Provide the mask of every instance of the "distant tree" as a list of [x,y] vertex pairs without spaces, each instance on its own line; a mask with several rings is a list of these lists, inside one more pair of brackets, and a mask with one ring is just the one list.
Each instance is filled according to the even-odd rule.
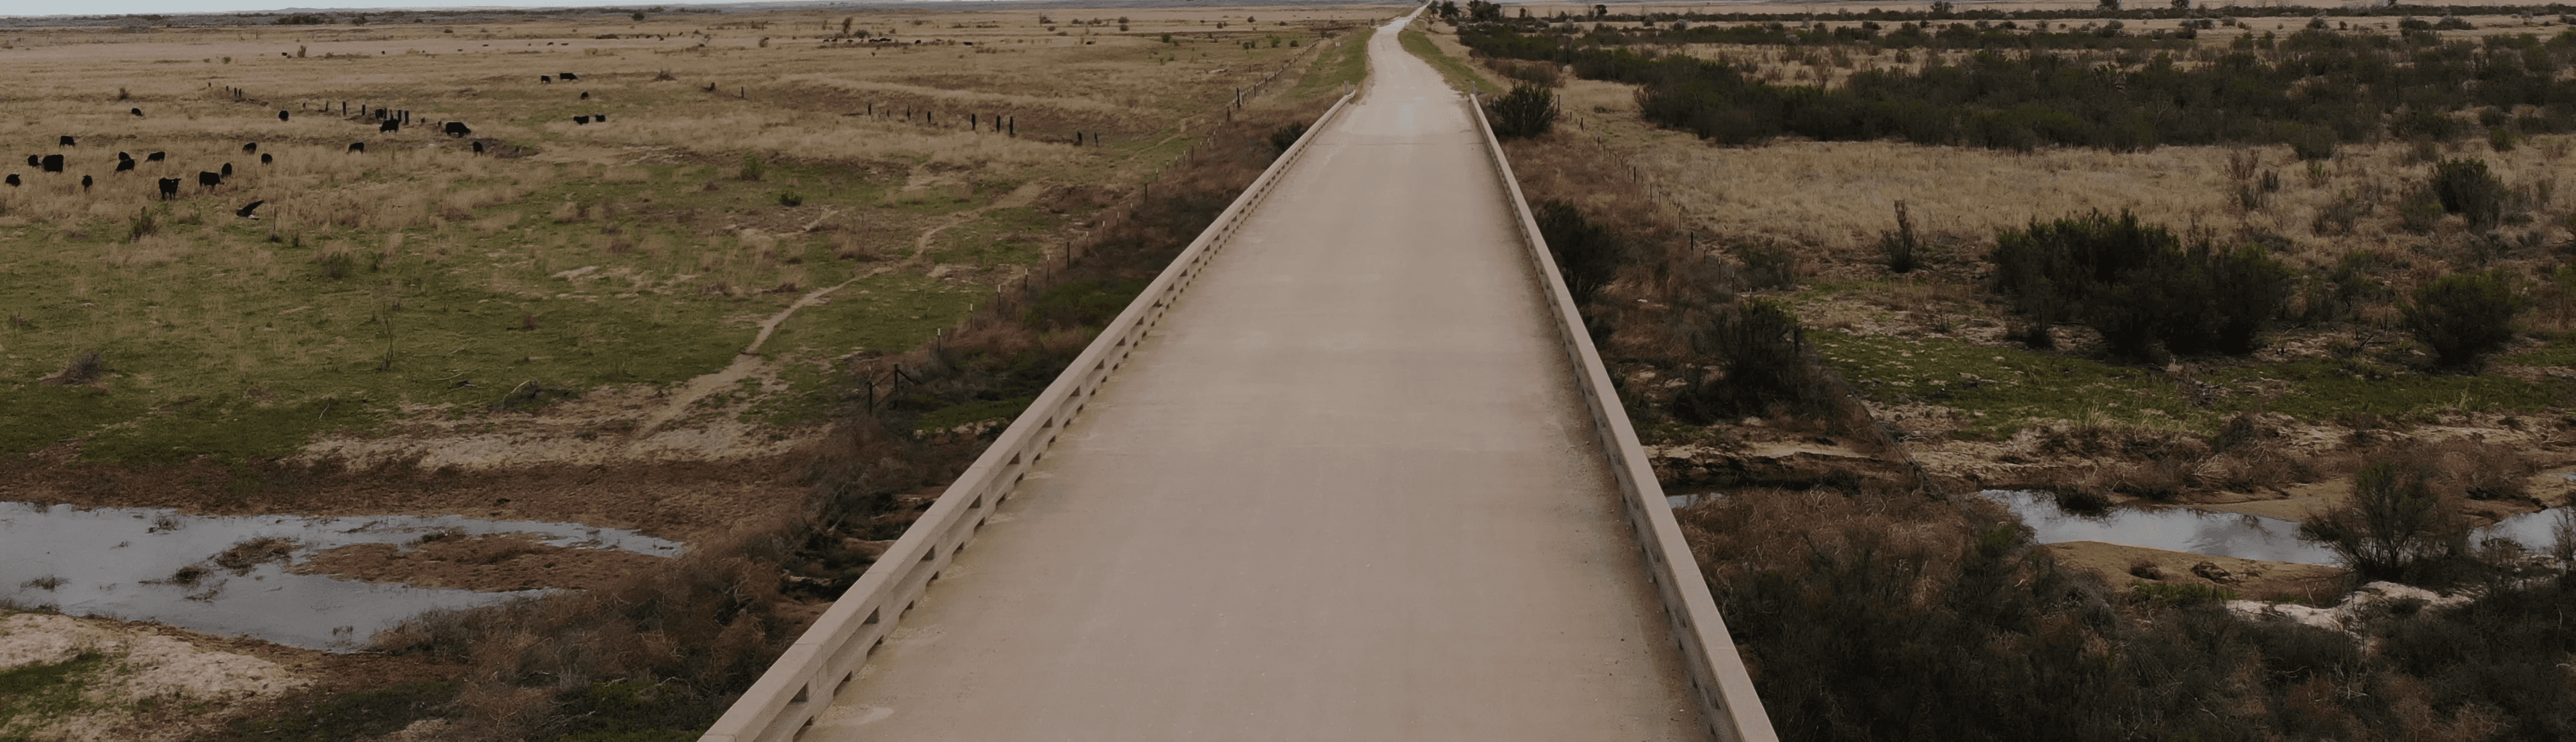
[[1597,4],[1593,6],[1593,15],[1599,17],[1608,15],[1608,10],[1605,4]]
[[2121,4],[2120,0],[2100,0],[2097,6],[2097,10],[2111,12],[2116,12],[2121,10]]

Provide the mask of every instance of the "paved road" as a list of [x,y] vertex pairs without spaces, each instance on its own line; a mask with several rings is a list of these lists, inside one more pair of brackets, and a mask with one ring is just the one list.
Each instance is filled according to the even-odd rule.
[[1704,739],[1681,665],[1552,328],[1465,109],[1427,65],[1403,52],[1391,27],[1370,41],[1374,89],[1320,136],[1281,186],[1002,507],[804,740],[1341,740],[1608,741]]

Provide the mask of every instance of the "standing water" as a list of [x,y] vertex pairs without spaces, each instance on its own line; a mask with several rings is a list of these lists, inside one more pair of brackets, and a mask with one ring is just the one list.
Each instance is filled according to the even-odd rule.
[[295,556],[230,568],[213,559],[245,541],[272,537],[291,541],[297,555],[356,544],[413,542],[435,532],[475,535],[530,533],[552,546],[619,549],[656,556],[678,556],[683,545],[630,531],[551,522],[479,520],[461,517],[372,516],[327,518],[283,515],[223,517],[185,515],[169,509],[84,508],[0,501],[0,598],[24,605],[51,605],[67,614],[161,623],[206,633],[248,636],[288,645],[337,651],[357,650],[376,632],[429,610],[476,607],[548,591],[487,592],[380,584],[286,571]]
[[[2336,554],[2322,544],[2299,540],[2297,522],[2257,516],[2196,510],[2184,507],[2118,508],[2098,517],[2066,513],[2048,493],[1987,489],[1979,494],[2006,506],[2034,529],[2034,541],[2041,543],[2092,541],[2218,556],[2325,565],[2338,564]],[[2492,538],[2508,538],[2529,549],[2546,549],[2554,543],[2553,528],[2561,516],[2554,509],[2507,518],[2470,534],[2473,543]]]

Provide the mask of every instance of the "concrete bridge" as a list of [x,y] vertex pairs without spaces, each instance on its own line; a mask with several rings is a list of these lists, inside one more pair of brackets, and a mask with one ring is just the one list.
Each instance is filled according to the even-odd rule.
[[1326,116],[1164,273],[703,739],[715,741],[966,740],[1767,740],[1775,737],[1605,375],[1477,109],[1397,44],[1401,18],[1370,40],[1371,81]]

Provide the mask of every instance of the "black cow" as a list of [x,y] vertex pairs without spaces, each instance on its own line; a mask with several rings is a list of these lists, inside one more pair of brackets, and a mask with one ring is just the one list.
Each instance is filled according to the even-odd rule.
[[198,184],[202,187],[210,189],[221,185],[223,180],[223,176],[215,172],[202,171],[197,175]]
[[592,117],[594,122],[601,122],[603,123],[609,119],[605,114],[593,114]]
[[471,135],[471,129],[464,122],[450,121],[444,124],[443,128],[443,132],[448,135],[454,137],[464,137]]
[[552,83],[552,77],[550,76],[540,75],[540,83]]
[[366,146],[364,141],[352,143],[347,149],[348,152],[353,152],[364,153]]
[[270,164],[273,160],[271,154],[265,153],[260,154],[262,164]]
[[589,116],[584,115],[580,116],[574,116],[573,121],[578,125],[586,125],[590,123],[591,117]]
[[590,99],[590,95],[586,90],[580,94],[579,98],[585,100]]
[[563,72],[556,75],[557,78],[562,80],[569,81],[578,80],[579,78],[577,74],[568,72]]
[[159,194],[164,201],[177,195],[182,181],[177,178],[159,178],[158,183]]
[[134,169],[136,161],[129,159],[125,159],[119,161],[115,169],[116,172],[126,172]]
[[27,164],[31,167],[41,167],[41,158],[37,155],[29,155],[27,158]]
[[69,135],[63,135],[59,137],[59,142],[58,146],[76,146],[76,137]]
[[397,119],[388,119],[380,123],[379,132],[395,132],[399,130],[401,122]]
[[120,151],[117,154],[119,161],[131,161],[134,159],[128,152]]
[[281,121],[288,121],[290,118],[290,112],[285,110],[280,110],[277,115],[278,119]]
[[234,167],[229,163],[225,163],[220,170],[221,175],[228,177],[232,176],[234,173]]
[[84,175],[81,180],[81,186],[86,193],[92,186],[94,181],[91,175]]
[[472,143],[472,151],[476,154],[483,154],[486,150],[484,143],[477,141]]
[[63,155],[48,155],[43,158],[41,162],[41,166],[45,172],[59,173],[64,171],[65,161]]
[[145,114],[138,108],[130,108],[130,114],[137,117],[143,116]]
[[166,152],[157,151],[148,154],[145,159],[148,161],[158,162],[165,160]]
[[258,147],[258,143],[254,142],[243,144],[241,151],[245,153],[253,153],[257,151]]
[[23,185],[21,175],[12,173],[6,176],[5,181],[0,181],[9,186],[18,187]]

